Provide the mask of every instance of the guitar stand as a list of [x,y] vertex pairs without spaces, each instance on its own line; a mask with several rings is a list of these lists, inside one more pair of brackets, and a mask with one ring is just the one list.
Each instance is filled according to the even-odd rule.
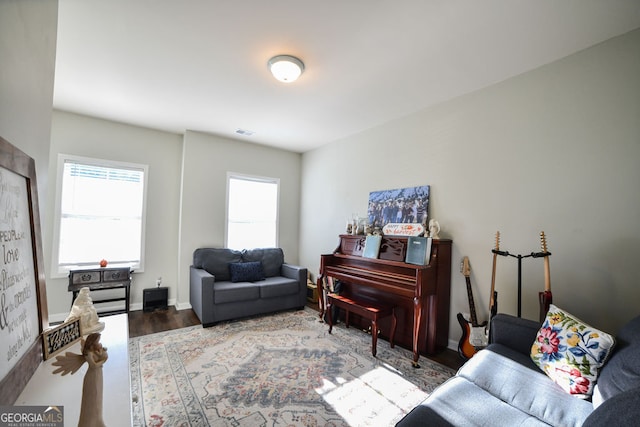
[[493,248],[492,253],[502,256],[512,257],[517,258],[518,262],[518,280],[517,284],[518,288],[517,295],[517,317],[521,318],[521,310],[522,288],[522,259],[531,257],[534,258],[541,258],[552,255],[550,252],[533,252],[528,255],[523,255],[519,254],[515,255],[510,253],[507,251],[502,251],[494,249]]

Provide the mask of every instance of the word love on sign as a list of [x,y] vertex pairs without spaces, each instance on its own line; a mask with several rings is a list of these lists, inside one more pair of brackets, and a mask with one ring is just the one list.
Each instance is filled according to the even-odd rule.
[[68,347],[80,339],[82,336],[79,318],[74,318],[69,321],[43,332],[43,343],[45,358],[45,360],[53,356],[62,350]]

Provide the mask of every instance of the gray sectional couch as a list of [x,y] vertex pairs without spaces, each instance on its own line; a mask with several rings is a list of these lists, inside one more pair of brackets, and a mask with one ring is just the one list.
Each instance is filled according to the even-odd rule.
[[221,321],[290,309],[301,309],[305,306],[307,294],[307,268],[284,263],[284,254],[281,248],[262,248],[238,251],[224,248],[199,248],[194,251],[192,264],[190,268],[190,304],[205,328]]
[[640,425],[640,315],[627,323],[617,335],[615,346],[608,360],[601,369],[592,400],[585,400],[568,394],[554,382],[531,361],[530,354],[540,323],[499,313],[491,322],[492,337],[490,346],[476,354],[450,379],[440,386],[398,423],[397,427],[428,426],[432,427],[451,426],[622,426]]

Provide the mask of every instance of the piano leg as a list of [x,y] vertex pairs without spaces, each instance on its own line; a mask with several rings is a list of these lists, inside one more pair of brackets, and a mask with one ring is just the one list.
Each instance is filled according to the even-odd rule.
[[389,338],[390,348],[394,348],[394,339],[396,327],[397,320],[395,312],[395,306],[392,310],[392,314],[391,315],[392,317],[390,334]]
[[420,298],[414,296],[414,312],[413,321],[414,319],[413,328],[413,359],[412,366],[415,368],[420,368],[420,365],[418,364],[419,356],[418,339],[419,341],[420,324],[422,307],[422,303]]
[[376,357],[377,350],[377,346],[378,328],[376,318],[374,317],[371,321],[372,344],[372,353],[373,357]]
[[328,297],[326,307],[326,314],[327,312],[326,318],[328,319],[329,327],[329,334],[331,334],[333,325],[332,310],[332,306],[331,301]]
[[324,322],[323,321],[325,310],[326,292],[323,276],[319,274],[316,285],[319,292],[318,304],[319,308],[319,312],[320,322]]

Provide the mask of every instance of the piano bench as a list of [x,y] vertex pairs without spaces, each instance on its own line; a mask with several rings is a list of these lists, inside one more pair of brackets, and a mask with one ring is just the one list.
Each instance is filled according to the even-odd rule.
[[349,328],[349,314],[352,312],[366,319],[371,321],[372,345],[372,355],[376,357],[378,328],[377,323],[379,319],[388,316],[392,316],[390,334],[389,339],[390,347],[394,349],[394,338],[397,321],[395,311],[395,307],[384,303],[361,300],[357,300],[336,294],[327,294],[327,318],[329,322],[329,333],[331,333],[333,328],[332,307],[334,305],[345,310],[345,326]]

